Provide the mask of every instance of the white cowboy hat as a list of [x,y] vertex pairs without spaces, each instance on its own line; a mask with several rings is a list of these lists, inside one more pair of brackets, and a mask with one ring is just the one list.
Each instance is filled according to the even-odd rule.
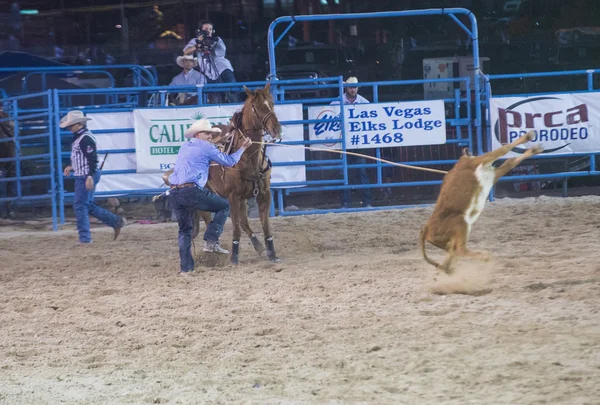
[[216,127],[212,127],[209,121],[205,119],[200,119],[192,124],[184,133],[185,138],[193,138],[195,134],[200,132],[221,133],[221,129]]
[[82,111],[78,110],[69,111],[61,120],[59,124],[60,128],[66,128],[72,125],[86,122],[92,119],[85,117]]
[[191,60],[194,62],[193,65],[194,67],[198,66],[198,60],[191,55],[184,55],[182,56],[178,56],[176,60],[177,65],[178,65],[183,68],[183,61],[186,60]]
[[345,82],[347,84],[358,84],[358,79],[355,77],[348,77]]

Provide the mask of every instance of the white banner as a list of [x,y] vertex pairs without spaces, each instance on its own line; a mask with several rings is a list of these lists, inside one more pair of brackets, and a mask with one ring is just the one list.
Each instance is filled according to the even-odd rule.
[[[135,149],[135,138],[133,132],[118,132],[106,134],[99,134],[96,130],[129,129],[133,128],[133,115],[129,112],[120,112],[116,113],[89,113],[85,115],[92,119],[87,125],[94,135],[97,141],[97,146],[98,150]],[[108,152],[108,156],[104,153],[98,154],[99,164],[104,163],[103,170],[115,170],[136,169],[135,153],[112,153]],[[104,161],[106,155],[106,161]]]
[[[226,124],[234,113],[239,110],[241,106],[209,106],[207,107],[140,109],[133,111],[135,134],[137,169],[137,173],[158,173],[163,172],[171,168],[175,162],[180,145],[185,141],[184,132],[196,120],[202,118],[208,119],[212,124]],[[297,147],[269,146],[266,153],[273,162],[304,161],[304,149]],[[291,166],[287,167],[273,167],[271,178],[272,183],[305,181],[305,166]],[[302,120],[302,104],[276,105],[275,110],[279,121]],[[282,128],[282,138],[287,141],[296,141],[303,140],[303,125],[289,125]]]
[[543,153],[554,154],[568,154],[586,152],[600,152],[600,131],[598,125],[600,121],[600,93],[581,93],[577,94],[558,94],[529,97],[519,97],[491,98],[490,110],[493,149],[499,148],[503,144],[509,143],[531,130],[535,130],[536,134],[534,140],[515,149],[507,156],[512,157],[520,155],[527,149],[536,144],[540,144],[545,148]]
[[[344,105],[346,149],[356,149],[441,144],[446,143],[446,128],[444,103],[441,99],[424,101]],[[342,149],[341,141],[342,135],[340,122],[324,122],[309,125],[310,140],[332,140],[324,144],[314,144],[314,148],[333,149]],[[308,107],[308,119],[327,119],[340,118],[340,105],[334,105]]]
[[[99,150],[109,151],[108,155],[101,153],[98,157],[100,166],[104,161],[103,171],[120,170],[136,170],[136,158],[135,153],[111,153],[110,150],[121,149],[135,149],[135,139],[133,131],[102,134],[96,130],[133,129],[133,114],[129,112],[117,112],[115,113],[87,113],[86,117],[93,118],[88,123],[88,128],[94,133]],[[159,175],[133,174],[117,174],[109,175],[103,174],[96,190],[100,192],[108,192],[115,191],[115,197],[121,191],[154,188],[159,188],[163,183]]]

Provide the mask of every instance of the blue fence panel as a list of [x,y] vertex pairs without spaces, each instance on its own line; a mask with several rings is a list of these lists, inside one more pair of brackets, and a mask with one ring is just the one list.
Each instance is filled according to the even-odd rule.
[[[287,16],[277,18],[270,25],[267,38],[269,55],[270,77],[274,79],[278,77],[275,48],[296,22],[307,22],[352,19],[390,18],[439,15],[448,17],[462,29],[469,37],[472,42],[474,76],[478,79],[481,73],[480,68],[478,29],[476,18],[471,11],[463,8],[444,8],[440,9],[412,10],[366,13],[338,14]],[[452,139],[448,140],[446,147],[454,142],[456,146],[466,143],[472,149],[474,139],[472,131],[475,130],[475,134],[477,149],[481,151],[482,117],[481,108],[475,108],[475,120],[471,116],[471,94],[469,90],[463,99],[459,93],[455,95],[454,100],[443,100],[447,103],[453,103],[454,113],[454,120],[447,120],[447,124],[454,129],[455,133]],[[417,157],[412,159],[412,164],[432,164],[434,152],[432,147],[400,147],[396,148],[401,156],[393,156],[391,160],[408,161],[410,155]],[[434,185],[439,184],[441,180],[428,180],[424,175],[425,179],[420,181],[406,181],[385,183],[385,187],[400,187],[410,185]],[[348,167],[353,168],[354,164],[349,166],[345,157],[342,164],[344,180],[342,185],[333,185],[323,186],[321,190],[341,190],[348,187]],[[383,186],[381,168],[386,165],[377,164],[377,182],[369,185],[364,184],[351,186],[353,188],[370,188]],[[474,80],[474,105],[479,107],[481,94],[480,89],[480,80]],[[387,85],[384,83],[366,83],[373,88],[373,101],[378,102],[379,87]],[[277,85],[275,91],[278,100],[285,100],[285,90],[279,87],[279,82],[275,82]],[[278,197],[280,213],[284,212],[283,197],[283,192],[279,191]],[[275,40],[275,29],[282,23],[287,25]],[[285,194],[301,193],[303,189],[288,189]],[[461,115],[461,105],[465,101],[467,105],[466,113]],[[457,16],[466,17],[470,26],[465,25]],[[462,132],[466,127],[468,136],[463,139]],[[340,98],[344,86],[340,83],[339,90]],[[377,157],[381,156],[381,149],[375,151]],[[453,163],[457,156],[453,157],[447,160]],[[415,84],[428,81],[411,81]],[[296,87],[288,90],[301,90]],[[402,156],[402,152],[406,152],[406,156]],[[294,213],[310,213],[296,211]],[[419,154],[424,157],[418,159]],[[409,82],[397,82],[400,84]],[[315,87],[324,88],[320,85]]]
[[[398,171],[398,179],[391,181],[391,176],[385,173],[394,169],[393,165],[380,162],[369,161],[365,164],[352,164],[344,157],[321,151],[308,151],[305,160],[292,162],[275,162],[274,167],[307,165],[307,180],[303,182],[273,183],[273,188],[278,190],[280,201],[285,196],[297,195],[305,190],[313,195],[317,194],[312,186],[327,191],[340,191],[347,189],[405,187],[409,185],[437,185],[440,181],[440,175],[417,177],[413,184],[409,181],[415,178],[413,174],[409,174],[403,169]],[[132,112],[134,108],[144,108],[147,104],[152,105],[152,100],[160,100],[157,104],[162,104],[170,93],[197,91],[200,95],[198,105],[207,105],[205,96],[214,91],[241,90],[243,85],[252,88],[262,88],[268,82],[251,82],[249,83],[221,84],[201,86],[154,86],[139,88],[59,90],[54,93],[56,121],[71,108],[78,108],[88,113],[113,112]],[[372,150],[375,157],[416,165],[451,165],[456,161],[458,146],[473,147],[474,141],[470,113],[471,98],[456,91],[453,98],[445,100],[447,112],[447,125],[449,137],[447,144],[423,147],[403,147]],[[303,119],[295,121],[282,121],[282,125],[302,124],[304,128],[304,141],[282,142],[283,145],[302,147],[316,147],[328,141],[308,141],[308,125],[327,121],[307,119],[308,106],[328,104],[333,101],[341,101],[343,89],[349,86],[343,83],[343,77],[332,78],[320,78],[318,82],[327,84],[315,84],[313,79],[284,80],[271,83],[272,88],[279,93],[277,104],[292,104],[303,103]],[[299,100],[287,100],[287,94],[305,86],[334,90],[336,97]],[[136,102],[99,105],[70,105],[69,101],[78,96],[91,97],[120,97]],[[379,90],[389,86],[403,86],[427,83],[427,80],[361,83],[362,88],[372,88],[374,101],[379,100]],[[57,158],[59,162],[68,158],[69,146],[64,140],[71,137],[68,132],[61,132],[56,124],[55,132],[59,135],[56,140]],[[348,173],[362,167],[368,168],[372,177],[370,185],[354,184],[353,177]],[[64,179],[59,175],[59,196],[60,218],[64,221],[64,202],[73,195],[64,191]],[[98,133],[133,132],[133,128],[120,128],[111,130],[94,130]],[[100,151],[99,154],[135,153],[135,149]],[[136,190],[136,195],[158,193],[161,189]],[[469,78],[443,79],[433,81],[466,82],[468,88]],[[135,173],[135,169],[134,170],[103,171],[106,174],[120,174]],[[279,205],[279,215],[287,215],[284,206]],[[433,155],[434,148],[442,159],[438,160]],[[343,129],[344,117],[337,119]],[[288,187],[303,186],[297,189]],[[98,195],[111,194],[99,192]]]
[[[296,164],[306,165],[307,182],[273,183],[276,189],[279,215],[296,215],[329,212],[355,211],[362,208],[340,208],[333,195],[344,190],[381,189],[390,194],[392,188],[434,186],[441,184],[441,176],[437,174],[425,174],[404,169],[397,169],[394,165],[367,159],[365,164],[350,163],[345,155],[339,156],[329,152],[309,152],[306,161],[274,163],[274,167]],[[457,88],[453,98],[444,99],[447,113],[446,125],[448,138],[445,145],[375,148],[367,153],[377,158],[384,158],[389,161],[417,166],[440,166],[444,169],[451,167],[457,160],[461,146],[466,146],[472,149],[474,145],[473,126],[470,118],[471,100],[467,95],[461,95]],[[361,91],[371,88],[375,103],[379,102],[379,90],[391,86],[409,86],[434,82],[464,82],[469,89],[469,78],[373,82],[360,83]],[[284,197],[303,195],[309,199],[318,195],[321,200],[327,193],[331,194],[329,207],[320,209],[286,211]],[[310,83],[316,81],[324,83],[327,79],[299,79],[275,82],[280,99],[279,104],[298,103],[298,98],[287,99],[289,92],[303,91],[311,88]],[[333,98],[300,99],[305,109],[309,106],[328,104],[332,101],[342,101],[343,88],[354,86],[343,82],[340,76],[335,83],[317,85],[311,89],[327,89],[335,85],[337,96]],[[356,184],[352,175],[358,168],[366,168],[370,176],[369,184]],[[319,141],[287,142],[283,140],[282,145],[299,145],[318,148],[322,144],[331,141]],[[301,121],[282,123],[283,125],[301,123],[306,126],[305,132],[308,133],[308,124],[325,123],[329,120],[315,120],[305,119]],[[337,120],[342,128],[342,140],[346,140],[345,127],[345,114],[341,114]],[[436,160],[434,149],[439,152]],[[346,151],[343,141],[342,152]],[[369,207],[365,209],[379,209],[376,207]],[[428,199],[434,198],[433,194]]]
[[63,66],[33,67],[0,67],[0,75],[7,74],[28,73],[23,79],[22,94],[27,94],[28,89],[28,80],[33,76],[40,76],[40,87],[39,91],[44,91],[48,90],[47,81],[48,76],[69,77],[84,77],[92,75],[106,76],[111,86],[115,86],[115,80],[114,75],[110,72],[118,72],[131,75],[131,84],[136,87],[155,86],[159,83],[156,68],[149,66],[145,66],[130,64],[124,65],[107,65]]
[[[362,13],[305,15],[277,17],[270,25],[267,38],[270,73],[268,77],[277,78],[275,48],[289,30],[298,22],[330,21],[335,20],[350,20],[380,18],[417,17],[418,16],[432,16],[436,15],[448,17],[461,29],[466,33],[471,41],[471,46],[473,58],[473,73],[476,79],[474,82],[474,104],[477,106],[481,105],[480,79],[481,75],[479,45],[478,25],[476,17],[470,10],[463,8],[430,8],[432,9],[394,11]],[[477,138],[480,139],[482,135],[482,113],[480,108],[475,108],[475,114],[474,127],[476,131]],[[284,23],[288,24],[282,33],[275,40],[275,30],[277,26]],[[462,16],[469,20],[470,27],[468,27],[456,16]]]
[[1,153],[0,164],[3,174],[0,178],[0,202],[5,210],[10,211],[13,204],[33,204],[39,201],[46,201],[50,200],[53,226],[54,231],[58,229],[57,220],[57,198],[56,169],[54,157],[53,126],[54,128],[53,102],[50,90],[42,93],[13,97],[3,99],[4,112],[0,117],[3,131],[7,136],[0,137],[0,149]]

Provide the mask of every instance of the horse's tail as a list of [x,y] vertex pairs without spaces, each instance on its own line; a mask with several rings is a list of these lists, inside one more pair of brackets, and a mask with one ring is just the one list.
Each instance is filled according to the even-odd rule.
[[429,258],[428,257],[426,253],[426,245],[425,247],[427,232],[427,225],[425,225],[421,231],[420,236],[420,248],[424,259],[430,264],[436,267],[436,268],[440,268],[441,264],[438,263],[434,261]]

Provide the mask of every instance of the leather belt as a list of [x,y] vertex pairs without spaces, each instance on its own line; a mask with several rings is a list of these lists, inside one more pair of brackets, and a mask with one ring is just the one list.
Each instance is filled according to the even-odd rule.
[[171,189],[178,189],[190,187],[197,186],[197,184],[192,182],[187,182],[189,183],[185,183],[178,185],[173,185],[172,184]]

